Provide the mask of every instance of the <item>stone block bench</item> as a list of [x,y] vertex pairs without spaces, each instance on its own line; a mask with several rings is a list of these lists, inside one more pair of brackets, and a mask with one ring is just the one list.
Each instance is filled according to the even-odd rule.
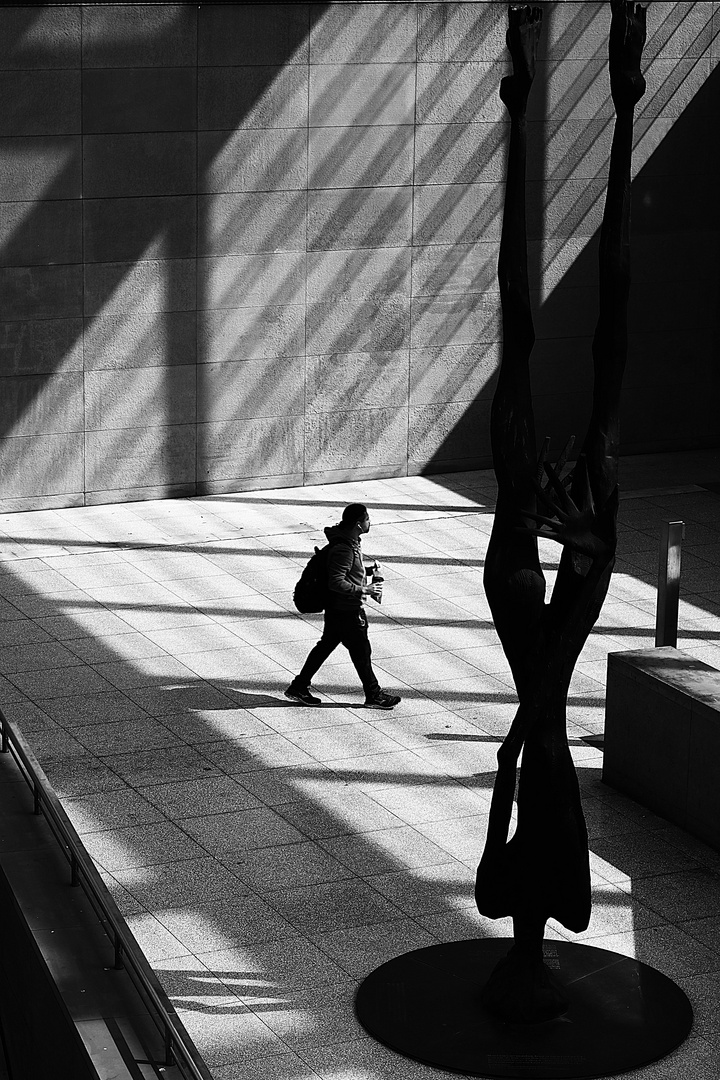
[[720,671],[671,646],[609,654],[605,722],[603,781],[720,850]]

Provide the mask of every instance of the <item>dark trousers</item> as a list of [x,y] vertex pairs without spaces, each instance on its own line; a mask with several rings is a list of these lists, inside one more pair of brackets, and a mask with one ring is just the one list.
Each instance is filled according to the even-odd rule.
[[366,696],[372,696],[378,692],[379,685],[371,664],[371,648],[368,635],[368,624],[367,617],[363,608],[347,611],[325,611],[324,626],[322,637],[309,654],[301,671],[293,681],[296,686],[303,688],[308,687],[314,675],[339,644],[345,645],[362,683]]

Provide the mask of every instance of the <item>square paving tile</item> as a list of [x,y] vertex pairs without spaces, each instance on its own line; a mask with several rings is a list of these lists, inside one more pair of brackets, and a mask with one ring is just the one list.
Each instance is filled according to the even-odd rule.
[[179,657],[186,667],[202,678],[210,680],[232,680],[267,672],[273,674],[282,671],[282,681],[285,682],[286,674],[274,661],[252,646],[246,645],[236,638],[236,645],[230,648],[211,650],[194,653],[180,653]]
[[362,1080],[386,1078],[391,1077],[395,1080],[437,1080],[438,1070],[400,1056],[370,1038],[314,1047],[301,1047],[298,1052],[322,1080]]
[[340,725],[346,725],[355,718],[343,707],[327,701],[318,706],[309,706],[297,705],[288,700],[284,705],[253,706],[249,710],[257,716],[269,727],[278,733],[285,734],[292,732],[333,727]]
[[383,874],[373,875],[369,882],[375,889],[385,896],[406,915],[413,917],[429,914],[474,908],[474,873],[461,863],[453,861]]
[[52,640],[51,635],[35,621],[25,617],[10,620],[0,621],[0,657],[6,648],[16,646],[22,646],[30,643],[45,642]]
[[185,818],[183,828],[207,851],[214,854],[263,848],[279,844],[293,844],[303,840],[302,835],[282,817],[269,807],[263,806],[256,808]]
[[231,775],[239,775],[268,768],[311,763],[314,759],[282,735],[276,733],[257,737],[248,737],[232,743],[224,742],[202,746],[202,753],[210,763]]
[[674,923],[680,924],[689,919],[695,920],[712,917],[720,917],[720,874],[704,866],[684,870],[678,873],[665,874],[633,880],[630,885],[623,886],[637,900]]
[[94,860],[110,873],[128,868],[148,866],[185,859],[202,857],[205,853],[200,846],[172,823],[163,821],[125,828],[106,829],[100,832],[86,833],[83,839],[84,845]]
[[168,682],[162,685],[147,687],[128,689],[127,696],[147,712],[157,717],[190,709],[221,709],[230,706],[228,697],[209,684],[198,679],[190,684]]
[[77,740],[91,753],[99,757],[124,753],[155,750],[160,751],[168,747],[180,745],[180,739],[161,723],[148,717],[141,717],[131,721],[89,725],[75,729]]
[[0,672],[9,675],[22,672],[36,671],[48,668],[56,668],[81,664],[81,660],[60,643],[52,640],[40,641],[29,640],[25,643],[6,645],[0,648]]
[[398,743],[390,736],[372,727],[366,723],[349,723],[342,725],[335,725],[326,728],[287,732],[287,738],[309,754],[321,761],[328,762],[344,758],[350,758],[365,754],[392,752],[398,750]]
[[134,787],[139,788],[155,784],[165,784],[219,774],[220,770],[190,746],[166,747],[161,753],[154,751],[140,751],[123,754],[109,755],[104,758],[105,763],[126,783]]
[[44,711],[54,718],[57,722],[71,730],[89,725],[136,720],[140,718],[147,718],[148,714],[122,693],[113,689],[109,689],[103,692],[62,698],[38,699],[38,703]]
[[91,668],[82,665],[79,658],[70,652],[74,663],[80,666],[59,667],[47,670],[36,670],[13,673],[7,677],[24,693],[33,700],[38,701],[48,698],[60,698],[94,694],[113,689],[112,684]]
[[269,995],[281,998],[296,990],[315,987],[347,986],[348,976],[329,956],[297,932],[290,931],[281,939],[253,943],[252,947],[235,945],[231,950],[198,952],[198,957],[222,983],[243,1000],[254,999],[265,989]]
[[118,774],[98,759],[88,759],[86,754],[69,759],[49,761],[43,764],[43,769],[55,792],[60,799],[82,796],[125,788],[125,782]]
[[323,1046],[353,1039],[365,1040],[367,1036],[356,1017],[353,1006],[354,987],[334,987],[330,993],[325,987],[318,989],[297,991],[285,1001],[266,1001],[260,992],[255,1000],[244,1000],[288,1046],[298,1049],[302,1047]]
[[176,957],[188,955],[188,951],[177,938],[152,915],[146,912],[140,912],[126,916],[128,926],[145,956],[151,965],[156,961]]
[[188,626],[169,630],[149,631],[147,636],[164,650],[175,655],[184,654],[195,654],[207,651],[217,651],[230,648],[237,648],[244,644],[233,631],[215,621],[197,626]]
[[[72,638],[64,639],[67,647],[77,654],[83,662],[93,665],[123,661],[130,661],[163,654],[163,650],[148,638],[125,624],[125,629],[89,636],[76,635]],[[103,612],[110,618],[116,618],[111,612]],[[83,635],[92,632],[83,626]]]
[[489,813],[452,820],[417,824],[417,830],[454,858],[472,867],[476,867],[480,860],[486,838]]
[[361,980],[379,965],[394,957],[413,950],[436,944],[432,935],[415,920],[403,917],[399,919],[362,926],[348,926],[325,932],[315,931],[310,934],[311,939],[338,962],[349,974]]
[[79,835],[89,832],[93,833],[109,827],[119,828],[156,822],[164,820],[158,809],[130,788],[121,788],[113,791],[65,799],[62,805]]
[[373,796],[375,800],[409,825],[435,821],[450,820],[488,813],[490,805],[482,790],[471,790],[448,779],[445,783],[438,782],[403,786],[395,785],[374,792]]
[[175,714],[163,715],[161,719],[163,725],[187,743],[199,746],[224,740],[232,742],[252,736],[271,735],[274,730],[248,710],[230,707],[222,709],[206,709],[188,710]]
[[111,684],[122,690],[141,687],[152,687],[170,682],[191,684],[196,681],[196,674],[175,657],[160,653],[149,657],[137,657],[132,660],[116,660],[94,664],[94,669]]
[[270,893],[278,889],[315,884],[352,877],[353,873],[346,865],[336,859],[319,845],[311,842],[285,844],[281,846],[256,849],[238,850],[221,855],[222,860],[242,882],[260,894]]
[[140,793],[166,816],[177,822],[189,817],[259,807],[261,802],[233,778],[220,773],[191,780],[179,781],[168,784],[159,784],[140,789]]
[[294,766],[263,768],[257,771],[244,773],[236,778],[249,791],[267,806],[281,807],[304,799],[304,792],[308,779],[313,785],[317,780],[331,782],[336,779],[334,772],[324,765],[311,759]]
[[401,819],[373,798],[347,785],[332,794],[328,789],[330,785],[324,784],[325,790],[319,798],[302,798],[296,787],[295,800],[279,806],[279,812],[305,835],[314,839],[398,827],[404,823]]
[[257,896],[239,894],[234,898],[227,897],[217,900],[209,900],[181,907],[160,908],[156,910],[156,917],[172,934],[192,952],[218,951],[231,948],[236,944],[259,942],[283,938],[291,929],[283,918]]
[[180,900],[187,904],[201,904],[211,900],[232,899],[249,893],[248,888],[224,866],[213,858],[205,856],[180,861],[114,871],[112,876],[149,911],[169,908]]
[[401,917],[400,911],[382,895],[367,884],[357,879],[345,879],[337,881],[277,890],[268,895],[268,902],[300,931],[310,935],[333,930],[339,927],[360,926],[387,921]]
[[410,826],[401,826],[394,828],[364,833],[322,838],[319,844],[358,875],[366,876],[390,872],[400,869],[442,864],[447,861],[447,852]]
[[284,1053],[286,1046],[262,1021],[257,1015],[237,1000],[232,1006],[222,1006],[210,1013],[187,1007],[177,1007],[178,1014],[193,1041],[201,1047],[204,1060],[214,1070],[217,1066],[231,1064],[239,1058],[243,1062],[248,1054],[251,1059],[262,1053]]
[[673,979],[685,976],[705,974],[718,971],[717,955],[677,927],[667,924],[658,927],[653,927],[593,938],[594,946],[634,957],[656,968]]
[[85,758],[87,754],[85,747],[68,732],[56,724],[54,728],[46,727],[43,731],[36,727],[31,736],[32,749],[38,761],[43,767],[51,762],[58,762],[75,760]]

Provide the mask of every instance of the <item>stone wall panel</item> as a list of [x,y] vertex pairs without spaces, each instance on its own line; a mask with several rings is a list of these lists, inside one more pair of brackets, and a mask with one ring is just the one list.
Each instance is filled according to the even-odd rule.
[[308,68],[297,65],[260,67],[222,67],[200,68],[198,72],[198,130],[233,130],[237,128],[285,128],[300,127],[307,124],[308,99]]
[[198,372],[198,422],[206,423],[234,420],[251,420],[256,418],[302,416],[304,412],[304,371],[297,357],[243,360],[204,364]]
[[77,134],[81,129],[80,72],[75,70],[37,70],[0,71],[0,100],[3,104],[0,114],[0,136],[39,136]]
[[310,67],[309,102],[309,122],[311,127],[366,125],[401,125],[414,123],[415,67],[412,63],[384,64],[319,65]]
[[334,413],[338,411],[376,409],[387,407],[402,407],[408,403],[408,352],[403,350],[394,352],[352,353],[313,357],[308,357],[306,367],[307,415]]
[[354,411],[339,411],[309,415],[305,422],[306,470],[310,472],[402,465],[407,460],[408,414],[406,408],[380,408]]
[[[100,491],[106,493],[105,502],[132,497],[129,489],[159,487],[184,484],[191,485],[195,482],[196,426],[192,425],[158,426],[89,431],[85,435],[85,459],[86,489],[88,493]],[[112,496],[112,492],[123,492],[120,496]]]
[[34,500],[41,500],[46,496],[58,495],[79,496],[84,490],[83,459],[83,434],[78,432],[63,434],[0,438],[0,474],[2,478],[2,501],[22,498],[27,500],[20,509],[32,509]]
[[80,263],[82,259],[82,212],[80,200],[52,200],[37,204],[24,202],[0,203],[0,265],[20,266],[37,264]]
[[374,126],[311,128],[309,132],[309,188],[353,188],[357,186],[393,186],[413,183],[413,146],[415,130],[410,124],[391,126]]
[[82,63],[85,68],[130,68],[134,67],[195,66],[197,62],[197,16],[192,7],[184,4],[132,4],[82,5]]
[[308,250],[359,248],[395,247],[410,243],[412,214],[412,191],[411,187],[387,188],[368,187],[336,191],[311,191],[308,195]]
[[220,363],[233,360],[247,360],[278,357],[301,357],[305,348],[305,306],[300,304],[261,307],[227,308],[206,311],[199,314],[198,336],[198,363]]
[[168,367],[152,367],[134,370],[88,371],[85,375],[85,418],[87,431],[110,431],[114,429],[151,427],[155,423],[159,428],[173,424],[193,424],[196,419],[196,372],[195,365]]
[[194,310],[166,312],[167,311],[107,313],[103,308],[98,314],[85,320],[83,347],[84,367],[86,371],[128,369],[195,364],[197,352],[197,314]]
[[0,431],[3,436],[32,436],[83,431],[83,378],[80,371],[62,374],[8,376],[0,378]]
[[81,13],[79,5],[55,6],[44,6],[39,10],[33,10],[28,6],[9,6],[3,13],[3,32],[0,36],[0,70],[34,70],[70,68],[79,68],[81,64]]
[[198,133],[198,145],[199,191],[206,192],[304,190],[307,184],[307,131],[303,129],[264,128],[223,131],[202,131]]
[[0,268],[0,295],[2,299],[2,315],[5,320],[36,320],[74,317],[82,315],[82,265],[40,265]]
[[82,92],[83,128],[86,133],[136,132],[150,131],[194,131],[196,124],[196,72],[190,67],[169,68],[165,67],[149,68],[128,67],[124,68],[90,69],[84,72]]
[[233,421],[225,421],[203,424],[198,427],[198,482],[295,475],[303,475],[303,422],[302,418],[272,417]]
[[274,4],[249,4],[224,5],[210,4],[200,6],[198,26],[198,62],[200,66],[222,65],[229,67],[240,67],[246,65],[293,64],[308,64],[309,5],[302,3]]
[[83,181],[85,198],[96,198],[168,195],[182,195],[194,192],[196,185],[196,138],[193,132],[153,132],[149,133],[100,134],[86,136],[83,141]]
[[12,201],[42,200],[46,198],[59,199],[79,199],[82,193],[81,138],[78,134],[62,136],[6,137],[0,139],[0,190],[3,200]]
[[451,462],[458,468],[462,468],[463,460],[468,466],[479,458],[490,459],[489,420],[491,403],[489,399],[481,399],[470,404],[463,402],[454,402],[417,406],[410,408],[408,458],[408,466],[413,463],[420,467],[430,458],[439,464]]
[[106,315],[192,310],[196,308],[196,261],[188,259],[152,260],[131,263],[89,263],[85,264],[84,301],[85,314],[89,316],[102,313]]
[[195,257],[197,249],[197,200],[193,195],[176,197],[93,199],[85,199],[83,203],[83,233],[84,257],[86,262],[122,262],[141,257],[143,261],[167,258],[182,259]]
[[306,242],[306,197],[304,192],[264,192],[218,194],[198,197],[198,209],[200,223],[201,255],[226,255],[250,253],[293,251],[304,251]]
[[449,346],[438,348],[412,349],[410,353],[410,406],[417,406],[456,402],[471,402],[477,399],[490,397],[494,390],[500,358],[500,350],[497,342],[457,346]]
[[315,11],[326,8],[319,20],[314,20],[310,33],[310,64],[341,64],[384,63],[396,61],[414,61],[416,56],[417,4],[400,2],[396,3],[313,5]]
[[7,322],[0,322],[0,376],[47,374],[63,371],[82,370],[83,364],[82,319],[48,319]]

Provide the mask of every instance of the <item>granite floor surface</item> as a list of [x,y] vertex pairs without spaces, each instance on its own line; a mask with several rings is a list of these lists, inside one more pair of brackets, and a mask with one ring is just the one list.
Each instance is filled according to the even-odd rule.
[[[516,708],[513,683],[491,620],[482,584],[483,560],[492,525],[495,487],[491,472],[472,472],[198,498],[0,515],[0,706],[25,734],[132,930],[217,1080],[400,1080],[437,1076],[439,1072],[394,1054],[367,1036],[354,1017],[353,996],[359,981],[378,964],[400,953],[440,942],[510,933],[507,923],[480,918],[473,904],[474,873],[486,831],[497,750]],[[589,827],[594,893],[593,921],[579,940],[642,959],[675,979],[694,1003],[695,1023],[691,1036],[670,1058],[630,1074],[648,1080],[716,1080],[720,1067],[720,854],[600,782],[607,652],[653,646],[659,533],[663,520],[686,521],[678,647],[720,669],[720,453],[636,457],[623,461],[618,563],[603,610],[578,664],[570,691],[569,732]],[[322,617],[297,614],[291,590],[323,529],[356,499],[369,504],[373,528],[363,543],[365,555],[382,561],[386,579],[384,603],[368,607],[374,663],[382,685],[404,699],[392,713],[368,711],[347,653],[340,647],[315,678],[321,706],[306,708],[287,702],[282,693],[317,637]],[[560,553],[556,545],[543,539],[540,554],[550,584]],[[576,940],[558,924],[548,934]]]

